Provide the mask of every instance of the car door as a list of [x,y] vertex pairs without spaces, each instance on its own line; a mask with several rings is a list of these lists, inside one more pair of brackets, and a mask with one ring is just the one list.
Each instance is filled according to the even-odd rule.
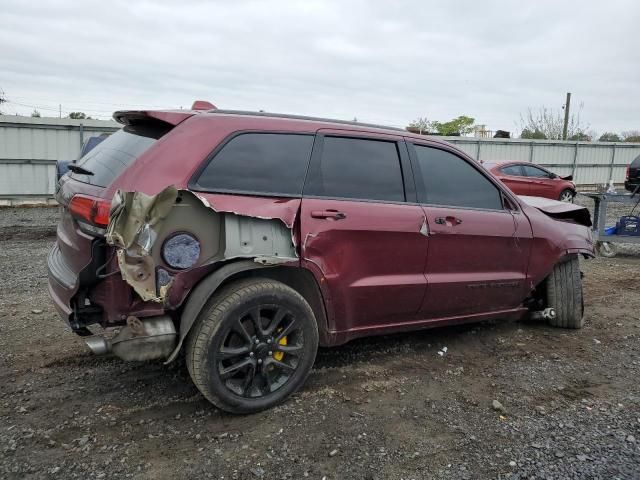
[[320,130],[316,138],[310,167],[304,187],[300,218],[302,264],[314,273],[322,289],[329,311],[330,329],[340,331],[376,328],[410,319],[420,309],[426,287],[424,272],[428,239],[424,234],[425,219],[423,210],[415,201],[415,194],[406,147],[401,137],[385,136],[337,130]]
[[511,164],[513,165],[508,165],[498,168],[497,172],[497,176],[511,191],[517,195],[530,195],[530,181],[525,177],[521,164]]
[[[532,234],[530,224],[515,204],[473,160],[464,158],[452,150],[427,144],[411,144],[410,151],[419,202],[423,205],[428,224],[429,244],[425,275],[427,279],[427,291],[422,307],[423,315],[428,318],[439,318],[469,315],[511,309],[519,306],[527,292],[526,273]],[[505,196],[511,208],[504,208]]]
[[530,184],[530,191],[529,195],[543,197],[557,200],[559,192],[556,192],[558,186],[556,178],[549,172],[536,166],[530,165],[523,165],[524,173]]

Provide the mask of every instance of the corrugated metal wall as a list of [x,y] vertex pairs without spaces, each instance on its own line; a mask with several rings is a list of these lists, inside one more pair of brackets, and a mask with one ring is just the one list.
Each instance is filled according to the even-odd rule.
[[[55,191],[56,173],[55,164],[56,160],[73,160],[78,158],[83,141],[92,136],[116,131],[120,126],[112,121],[0,116],[0,198],[51,197]],[[444,137],[448,141],[455,144],[475,159],[496,162],[511,160],[530,161],[547,167],[560,175],[573,174],[577,185],[588,186],[608,183],[611,178],[617,183],[623,183],[626,167],[640,152],[640,144],[571,142],[539,140],[499,139],[482,139],[463,137]]]
[[55,193],[56,173],[55,161],[77,159],[83,142],[90,137],[118,130],[120,126],[113,121],[40,118],[0,115],[0,198],[11,198],[32,197],[45,198],[50,197]]
[[640,154],[640,144],[635,143],[583,142],[572,142],[541,140],[499,139],[483,139],[463,137],[445,137],[446,140],[460,148],[472,157],[486,162],[521,161],[532,162],[546,167],[560,175],[574,175],[575,182],[580,186],[587,187],[599,184],[607,184],[611,178],[617,184],[623,183],[627,165]]

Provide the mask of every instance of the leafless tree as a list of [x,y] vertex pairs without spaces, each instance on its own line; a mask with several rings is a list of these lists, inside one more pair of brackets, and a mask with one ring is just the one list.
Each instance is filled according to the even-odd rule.
[[640,142],[640,131],[636,130],[632,130],[628,131],[624,131],[620,133],[622,137],[625,142],[632,142],[636,143]]
[[409,124],[409,128],[421,134],[425,134],[435,130],[434,122],[430,121],[425,117],[421,117],[413,121]]
[[[555,110],[544,106],[535,111],[530,107],[525,115],[520,114],[520,124],[522,131],[535,132],[541,132],[546,139],[561,140],[563,135],[564,113],[562,110]],[[580,116],[583,105],[580,104],[576,113],[572,113],[569,118],[567,133],[567,138],[584,138],[589,135],[586,133],[589,128],[589,124],[583,123]]]

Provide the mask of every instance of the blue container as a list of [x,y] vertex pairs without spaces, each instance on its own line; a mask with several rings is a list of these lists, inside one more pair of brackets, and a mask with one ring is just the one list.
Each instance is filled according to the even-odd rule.
[[640,216],[621,216],[617,223],[616,228],[617,235],[634,236],[640,236]]
[[617,226],[613,226],[609,227],[606,227],[604,231],[604,234],[607,235],[615,235],[617,230]]

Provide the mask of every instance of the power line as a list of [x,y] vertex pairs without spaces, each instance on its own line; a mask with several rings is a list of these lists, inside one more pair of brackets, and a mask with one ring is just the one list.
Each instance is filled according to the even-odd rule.
[[[120,107],[130,107],[134,106],[138,107],[159,109],[174,108],[176,106],[169,107],[166,105],[153,105],[133,103],[99,102],[97,101],[75,100],[75,99],[68,102],[62,101],[62,104],[85,105],[110,105]],[[32,97],[27,97],[13,96],[12,98],[19,100],[24,100],[36,102],[59,104],[60,100],[39,99]]]

